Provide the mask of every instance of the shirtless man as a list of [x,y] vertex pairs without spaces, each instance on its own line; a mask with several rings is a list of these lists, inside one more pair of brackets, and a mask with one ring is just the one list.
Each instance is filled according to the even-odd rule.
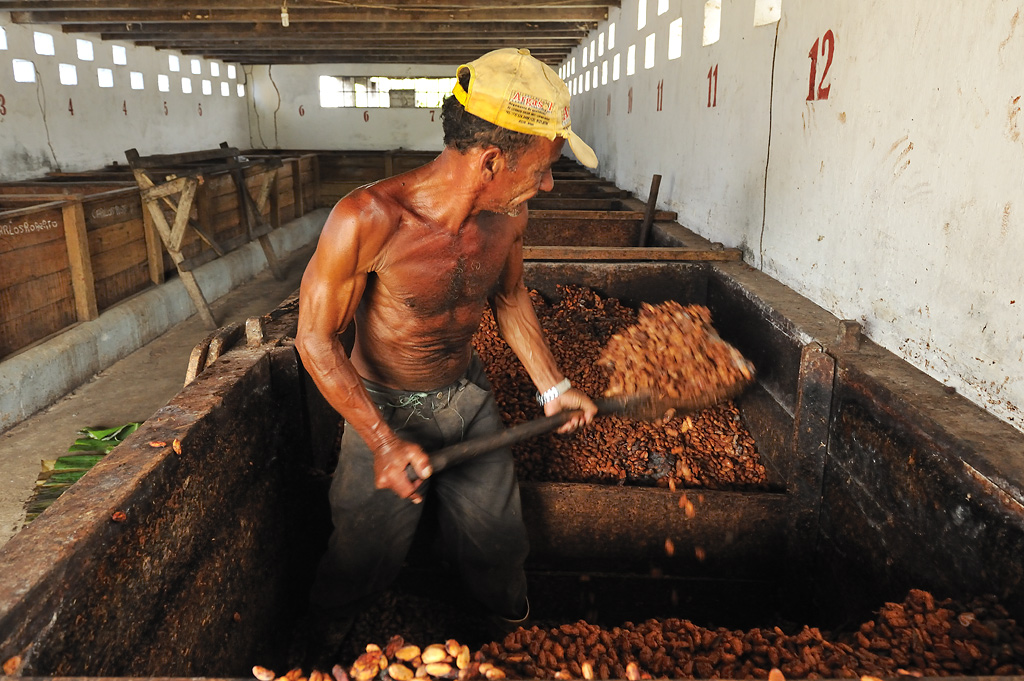
[[[346,420],[341,452],[330,494],[334,530],[313,589],[313,607],[334,615],[394,580],[409,549],[426,494],[437,495],[441,536],[471,594],[496,616],[515,623],[529,614],[523,564],[528,551],[511,451],[506,447],[433,475],[426,452],[501,429],[501,418],[471,341],[486,305],[491,305],[501,334],[521,361],[538,391],[545,413],[581,410],[562,430],[568,432],[590,421],[598,410],[587,395],[570,386],[548,348],[523,281],[522,250],[529,198],[554,186],[550,169],[567,139],[580,161],[596,167],[596,156],[569,128],[569,92],[555,73],[524,50],[502,48],[459,68],[460,83],[443,105],[444,149],[436,159],[417,169],[356,190],[334,206],[302,281],[297,346],[304,364],[324,397]],[[355,343],[348,357],[338,334],[355,321]],[[420,479],[410,482],[406,467],[410,465]]]

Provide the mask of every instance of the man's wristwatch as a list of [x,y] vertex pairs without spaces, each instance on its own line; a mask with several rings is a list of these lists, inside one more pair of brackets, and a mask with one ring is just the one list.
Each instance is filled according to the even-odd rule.
[[538,393],[536,397],[538,403],[541,407],[552,401],[568,391],[572,387],[568,378],[562,378],[564,379],[542,393]]

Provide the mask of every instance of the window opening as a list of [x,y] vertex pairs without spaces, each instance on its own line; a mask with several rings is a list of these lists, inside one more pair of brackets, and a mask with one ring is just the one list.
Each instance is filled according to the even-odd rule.
[[59,77],[61,85],[69,85],[73,86],[78,84],[77,73],[77,68],[74,64],[59,63],[58,68]]
[[590,88],[590,71],[588,70],[584,75],[584,90],[589,92]]
[[0,27],[0,50],[8,50],[6,31],[1,25]]
[[170,88],[169,81],[169,77],[164,74],[158,74],[157,80],[158,90],[161,92],[169,92]]
[[608,81],[608,61],[604,60],[601,65],[602,71],[601,84],[606,85]]
[[170,71],[175,72],[180,72],[180,61],[178,57],[174,55],[168,55],[168,66]]
[[202,79],[202,91],[203,95],[212,95],[212,85],[211,81],[207,79]]
[[706,46],[716,43],[720,38],[721,12],[721,0],[706,0],[705,4],[703,36],[703,45]]
[[47,33],[37,31],[33,33],[34,43],[34,47],[36,54],[43,56],[51,56],[55,55],[55,52],[53,36]]
[[115,65],[127,65],[127,58],[126,47],[118,45],[112,45],[112,60]]
[[191,73],[195,75],[202,75],[202,65],[199,59],[191,59]]
[[228,97],[230,93],[230,89],[229,84],[225,81],[223,81],[219,84],[221,85],[220,89],[220,93],[222,97]]
[[130,85],[131,89],[136,90],[144,90],[144,77],[142,72],[134,71],[130,71]]
[[605,51],[605,35],[603,32],[598,35],[598,56],[603,56]]
[[608,49],[610,50],[614,49],[615,43],[615,22],[609,24],[608,31]]
[[445,77],[393,78],[381,76],[336,76],[322,75],[319,80],[320,102],[322,108],[439,108],[445,98],[452,90],[456,82],[455,78]]
[[78,59],[82,61],[94,61],[94,53],[93,44],[90,40],[82,39],[76,39],[76,46]]
[[220,71],[219,64],[216,62],[211,62],[210,67],[210,75],[213,77],[219,77]]
[[635,43],[634,45],[630,45],[627,51],[626,68],[626,75],[629,76],[633,75],[635,72]]
[[233,65],[228,65],[227,70],[228,78],[232,80],[236,78],[236,67]]
[[13,59],[12,64],[15,82],[31,83],[36,81],[35,70],[35,66],[32,61],[20,59]]
[[669,8],[669,0],[658,0],[657,15],[660,16],[667,12]]
[[613,58],[612,69],[612,78],[613,82],[618,80],[620,76],[620,54],[616,53]]
[[755,0],[754,13],[754,26],[762,26],[778,22],[781,18],[782,0]]
[[181,78],[181,87],[182,93],[187,94],[192,94],[192,85],[190,77],[185,76]]
[[644,68],[649,69],[653,67],[655,63],[655,40],[656,36],[654,32],[646,37],[645,49]]
[[238,83],[236,87],[237,96],[240,97],[244,97],[245,93],[245,89],[244,84],[240,83]]
[[646,27],[647,19],[647,0],[638,0],[638,8],[637,29],[641,30]]
[[113,72],[111,69],[99,67],[101,68],[97,68],[97,78],[99,87],[104,88],[112,88],[114,84],[113,81]]
[[678,59],[681,55],[682,49],[682,18],[680,17],[670,22],[669,29],[668,58],[670,60]]

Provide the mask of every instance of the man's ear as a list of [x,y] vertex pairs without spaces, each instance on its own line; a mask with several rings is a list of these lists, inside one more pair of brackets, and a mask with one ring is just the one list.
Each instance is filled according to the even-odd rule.
[[507,165],[505,157],[502,151],[498,148],[494,146],[489,146],[483,152],[480,157],[479,166],[486,181],[490,181]]

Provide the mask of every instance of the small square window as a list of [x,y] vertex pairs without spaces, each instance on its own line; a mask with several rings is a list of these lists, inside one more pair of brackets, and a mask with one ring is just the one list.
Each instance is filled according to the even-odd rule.
[[191,59],[191,73],[195,75],[202,75],[202,65],[199,59]]
[[192,94],[192,85],[190,77],[181,77],[181,89],[184,94]]
[[174,55],[168,55],[168,67],[171,72],[180,72],[180,62],[178,57]]
[[36,54],[43,56],[51,56],[55,55],[53,36],[48,33],[35,31],[34,34],[34,46]]
[[131,89],[136,90],[140,90],[144,89],[144,78],[143,73],[135,71],[130,71],[130,83]]
[[36,82],[36,73],[34,63],[28,60],[14,59],[12,63],[15,82],[27,83]]
[[637,25],[638,30],[645,28],[647,21],[647,0],[639,0],[638,4]]
[[762,26],[777,22],[781,19],[782,4],[782,0],[755,0],[754,17],[754,26]]
[[608,31],[608,49],[610,50],[614,49],[615,45],[615,22],[609,24]]
[[112,60],[115,65],[127,65],[127,58],[126,47],[118,45],[112,45]]
[[660,16],[668,11],[669,7],[669,0],[658,0],[657,15]]
[[227,68],[228,79],[236,79],[236,67],[233,65],[228,65]]
[[244,97],[245,95],[245,91],[244,84],[240,83],[238,83],[236,88],[238,97]]
[[721,19],[721,0],[706,0],[704,11],[703,46],[707,46],[716,43],[720,39]]
[[608,81],[608,61],[604,60],[601,65],[601,84],[606,85]]
[[220,73],[220,67],[218,63],[212,62],[210,65],[210,75],[214,77],[219,77]]
[[587,48],[588,47],[584,46],[582,51],[581,62],[582,67],[586,67],[588,63],[587,52]]
[[590,71],[588,70],[584,75],[584,90],[589,91],[591,86],[590,85]]
[[202,94],[207,95],[212,95],[212,85],[211,81],[207,79],[202,79]]
[[626,68],[626,75],[629,76],[635,74],[635,43],[634,45],[630,45],[627,51]]
[[605,34],[602,32],[598,37],[598,56],[603,56],[605,49]]
[[1,25],[0,27],[0,50],[8,50],[6,31]]
[[76,39],[76,46],[78,59],[82,61],[94,61],[94,56],[93,43],[89,40],[83,39]]
[[230,89],[229,85],[226,81],[222,81],[220,85],[220,92],[221,96],[226,97],[230,96]]
[[591,62],[596,62],[596,40],[591,40],[590,45],[590,58]]
[[649,69],[653,67],[655,63],[655,32],[646,37],[645,50],[644,68]]
[[570,64],[571,66],[570,71],[570,75],[575,75],[576,71],[576,60],[574,56],[571,60]]
[[620,54],[616,53],[613,58],[612,77],[612,81],[617,81],[620,76]]
[[98,86],[102,88],[112,88],[114,84],[113,79],[113,71],[110,69],[101,67],[97,69]]
[[169,92],[170,88],[169,83],[169,77],[164,74],[158,74],[158,90],[161,92]]
[[72,64],[60,63],[58,66],[60,83],[64,85],[77,85],[78,83],[76,66]]

